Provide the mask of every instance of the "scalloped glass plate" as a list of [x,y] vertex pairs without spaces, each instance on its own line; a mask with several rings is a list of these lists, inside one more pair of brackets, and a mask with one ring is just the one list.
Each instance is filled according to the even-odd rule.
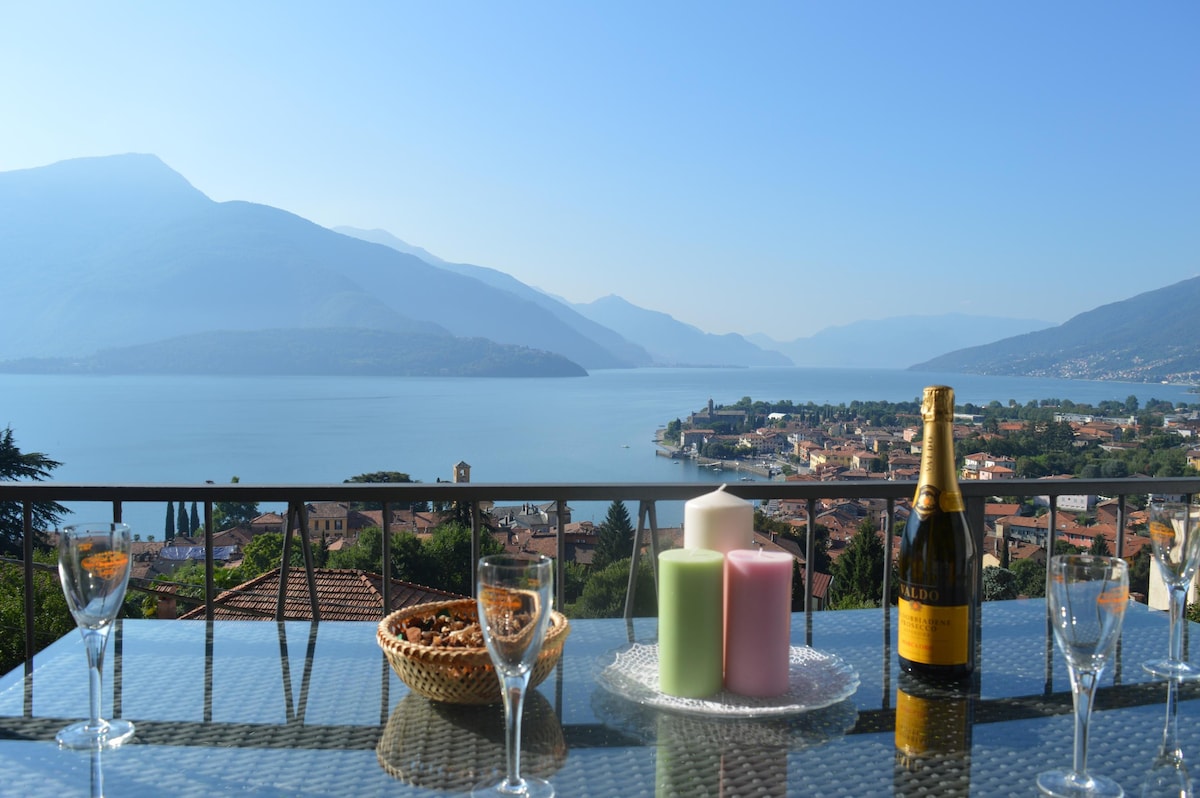
[[706,699],[683,698],[664,694],[658,688],[658,645],[634,643],[609,654],[602,659],[597,681],[605,690],[642,705],[675,712],[728,717],[764,717],[790,715],[828,707],[853,695],[861,681],[857,672],[839,657],[805,646],[792,646],[790,650],[790,673],[788,690],[780,696],[765,698],[743,696],[726,691],[722,691]]

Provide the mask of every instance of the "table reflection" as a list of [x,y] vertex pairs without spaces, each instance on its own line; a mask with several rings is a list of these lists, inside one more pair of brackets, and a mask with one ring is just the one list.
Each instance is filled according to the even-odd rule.
[[[432,701],[416,694],[409,694],[399,701],[389,718],[376,749],[378,762],[388,774],[407,784],[438,790],[465,791],[484,783],[494,782],[503,776],[505,769],[505,738],[504,713],[501,705],[458,705]],[[549,700],[537,690],[527,694],[523,721],[522,772],[547,779],[561,768],[567,757],[567,747],[560,722]]]

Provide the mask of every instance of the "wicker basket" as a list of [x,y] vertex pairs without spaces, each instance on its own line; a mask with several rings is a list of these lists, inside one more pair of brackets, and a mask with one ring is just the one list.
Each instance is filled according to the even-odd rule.
[[[398,677],[414,691],[433,700],[459,704],[489,704],[501,701],[500,684],[486,648],[446,648],[415,644],[396,635],[402,621],[414,618],[429,618],[449,614],[465,619],[477,619],[477,608],[474,598],[449,601],[425,603],[396,611],[384,618],[378,626],[377,641]],[[530,687],[536,686],[548,676],[559,660],[569,631],[568,619],[557,611],[552,611],[542,649],[531,672]]]

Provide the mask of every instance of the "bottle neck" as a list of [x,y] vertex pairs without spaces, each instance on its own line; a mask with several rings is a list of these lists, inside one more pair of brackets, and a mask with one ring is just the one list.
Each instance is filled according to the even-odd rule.
[[953,429],[951,420],[939,420],[925,421],[922,448],[921,470],[914,505],[919,513],[923,511],[932,511],[934,507],[928,505],[928,498],[922,503],[922,493],[934,498],[942,511],[959,511],[963,509],[963,503],[957,480],[953,441]]

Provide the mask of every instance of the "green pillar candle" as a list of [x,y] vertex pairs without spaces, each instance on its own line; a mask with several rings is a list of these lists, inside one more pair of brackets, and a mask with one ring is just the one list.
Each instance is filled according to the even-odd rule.
[[691,698],[703,698],[716,694],[723,686],[723,658],[724,554],[704,549],[674,549],[659,554],[659,606],[658,629],[659,677],[660,690],[667,695]]

